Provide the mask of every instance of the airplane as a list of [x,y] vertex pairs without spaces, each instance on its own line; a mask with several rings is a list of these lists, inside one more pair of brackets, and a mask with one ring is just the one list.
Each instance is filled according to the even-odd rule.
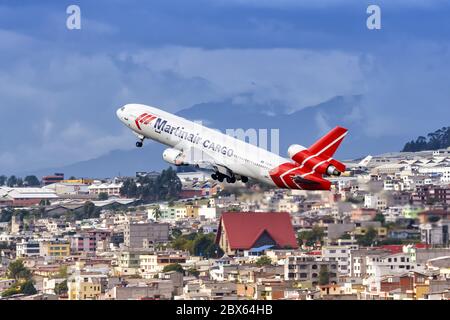
[[348,132],[345,128],[338,126],[321,138],[308,148],[297,144],[291,145],[288,149],[289,160],[267,150],[188,120],[157,108],[140,104],[127,104],[116,111],[117,116],[121,122],[134,132],[138,139],[135,146],[142,147],[145,139],[150,139],[168,146],[162,155],[163,159],[170,164],[177,166],[189,165],[199,169],[213,172],[211,178],[220,182],[234,183],[238,181],[245,183],[251,178],[278,188],[289,189],[318,190],[330,190],[332,183],[323,176],[334,177],[339,176],[346,168],[345,164],[332,158],[335,152]]
[[354,170],[360,169],[361,170],[367,168],[368,164],[369,164],[373,157],[370,154],[360,161],[361,162],[355,163],[351,162],[346,164],[347,169]]

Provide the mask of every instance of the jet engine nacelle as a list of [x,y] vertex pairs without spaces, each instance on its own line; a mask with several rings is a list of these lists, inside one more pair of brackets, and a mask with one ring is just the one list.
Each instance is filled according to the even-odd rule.
[[292,144],[288,149],[288,155],[291,159],[297,154],[302,151],[307,151],[307,148],[301,145],[296,144]]
[[330,176],[339,176],[341,173],[336,167],[335,165],[339,166],[336,160],[329,158],[330,159],[325,159],[319,156],[315,156],[305,147],[297,144],[293,144],[288,149],[288,154],[290,158],[300,165],[320,174],[324,174]]
[[163,159],[167,162],[169,163],[177,166],[184,165],[184,155],[182,151],[172,148],[167,148],[163,153]]

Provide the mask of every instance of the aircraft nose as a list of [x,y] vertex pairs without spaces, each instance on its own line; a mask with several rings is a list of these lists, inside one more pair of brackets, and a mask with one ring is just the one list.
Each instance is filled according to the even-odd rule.
[[122,119],[122,116],[124,107],[120,107],[122,108],[117,109],[116,114],[119,119]]

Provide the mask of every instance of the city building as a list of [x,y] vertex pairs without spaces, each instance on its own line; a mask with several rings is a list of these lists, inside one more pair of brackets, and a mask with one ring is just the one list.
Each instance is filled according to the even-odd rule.
[[154,244],[167,242],[169,239],[169,224],[161,223],[150,222],[136,223],[130,221],[125,225],[124,234],[124,243],[126,247],[131,248],[148,248],[154,245]]
[[275,248],[296,248],[298,247],[296,238],[289,214],[280,212],[263,213],[249,212],[227,212],[222,214],[220,221],[216,238],[216,242],[227,255],[241,255],[247,250],[269,245]]

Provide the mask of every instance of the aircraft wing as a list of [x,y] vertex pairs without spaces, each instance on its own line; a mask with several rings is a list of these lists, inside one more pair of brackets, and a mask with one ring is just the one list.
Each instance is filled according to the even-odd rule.
[[198,168],[204,170],[208,170],[218,172],[228,176],[232,176],[232,171],[228,168],[227,164],[219,160],[214,156],[212,152],[206,152],[198,148],[193,147],[189,147],[188,149],[183,150],[184,158],[184,163]]

